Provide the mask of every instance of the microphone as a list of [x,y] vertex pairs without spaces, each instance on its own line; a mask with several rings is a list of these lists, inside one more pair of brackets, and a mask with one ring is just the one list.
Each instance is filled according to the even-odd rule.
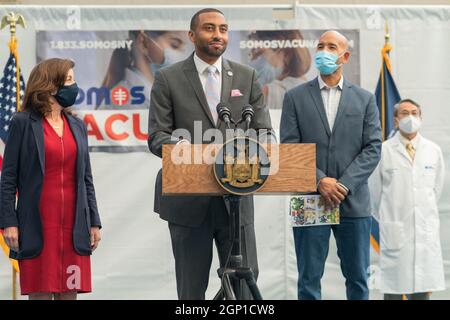
[[231,116],[231,112],[230,110],[225,103],[221,102],[216,106],[216,110],[218,114],[219,119],[225,122],[225,123],[229,129],[231,129],[230,120]]
[[242,110],[242,121],[245,121],[246,123],[246,130],[248,130],[250,128],[250,124],[254,115],[254,112],[253,107],[249,104],[246,105],[245,104]]

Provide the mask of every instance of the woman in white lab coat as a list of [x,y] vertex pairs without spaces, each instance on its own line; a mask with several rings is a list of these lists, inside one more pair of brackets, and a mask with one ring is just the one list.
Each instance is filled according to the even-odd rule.
[[370,180],[370,184],[373,203],[373,214],[379,223],[380,231],[380,291],[385,294],[385,299],[401,299],[403,295],[411,295],[412,299],[428,299],[430,292],[444,290],[445,286],[443,264],[440,241],[440,224],[437,204],[443,185],[445,173],[444,161],[440,147],[434,143],[418,134],[421,122],[421,113],[420,106],[409,98],[397,103],[395,111],[395,125],[399,130],[394,136],[383,143],[381,160]]

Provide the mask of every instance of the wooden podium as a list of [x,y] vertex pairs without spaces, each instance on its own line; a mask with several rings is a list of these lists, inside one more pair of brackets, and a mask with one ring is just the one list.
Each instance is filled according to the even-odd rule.
[[[205,144],[199,145],[164,145],[162,157],[162,190],[164,195],[222,195],[227,194],[216,181],[213,170],[213,165],[216,153],[222,145]],[[316,144],[278,144],[276,145],[263,145],[268,153],[271,165],[271,172],[268,179],[264,185],[256,194],[293,194],[315,192],[317,188],[316,183]],[[183,148],[179,154],[186,155],[186,159],[191,161],[184,161],[191,164],[174,164],[171,159],[174,147]],[[276,166],[275,159],[279,160]]]
[[[241,196],[228,194],[217,181],[214,172],[214,165],[217,153],[223,145],[206,144],[204,145],[164,145],[162,157],[162,191],[164,195],[184,195],[217,196],[224,195],[230,205],[229,211],[230,217],[230,238],[232,245],[228,259],[224,266],[218,269],[218,273],[221,280],[221,288],[213,300],[239,300],[241,297],[243,280],[251,293],[252,298],[256,300],[262,300],[261,294],[257,286],[255,277],[251,268],[243,265],[243,258],[241,248],[241,232],[240,209]],[[316,144],[270,144],[261,146],[266,150],[270,163],[270,170],[267,179],[255,194],[292,194],[316,192]]]

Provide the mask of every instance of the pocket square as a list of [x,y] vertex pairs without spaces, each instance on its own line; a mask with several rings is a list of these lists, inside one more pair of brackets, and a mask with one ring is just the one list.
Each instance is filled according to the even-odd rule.
[[231,97],[239,97],[244,95],[240,92],[240,90],[238,89],[232,89],[231,92]]

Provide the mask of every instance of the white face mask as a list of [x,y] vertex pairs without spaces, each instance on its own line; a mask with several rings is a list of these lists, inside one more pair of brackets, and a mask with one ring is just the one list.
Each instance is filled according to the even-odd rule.
[[164,60],[162,64],[157,64],[153,63],[148,55],[146,55],[147,59],[149,60],[149,64],[151,69],[154,75],[160,68],[167,66],[185,59],[189,56],[190,53],[185,51],[181,51],[170,48],[167,48],[163,50],[164,56]]
[[408,134],[412,134],[418,132],[421,126],[421,119],[418,117],[414,117],[416,116],[409,115],[409,116],[402,118],[399,122],[399,126],[400,130]]
[[186,59],[189,55],[191,53],[184,50],[178,50],[171,48],[167,48],[165,49],[164,50],[164,60],[163,64],[165,65],[169,65],[180,61]]
[[147,53],[149,52],[144,52],[145,57],[146,57],[149,62],[151,68],[156,70],[180,61],[185,59],[189,56],[191,52],[186,48],[181,50],[175,49],[171,47],[165,48],[163,49],[157,41],[148,36],[145,36],[155,45],[163,52],[164,58],[163,62],[159,65],[155,64],[150,57],[151,56]]

